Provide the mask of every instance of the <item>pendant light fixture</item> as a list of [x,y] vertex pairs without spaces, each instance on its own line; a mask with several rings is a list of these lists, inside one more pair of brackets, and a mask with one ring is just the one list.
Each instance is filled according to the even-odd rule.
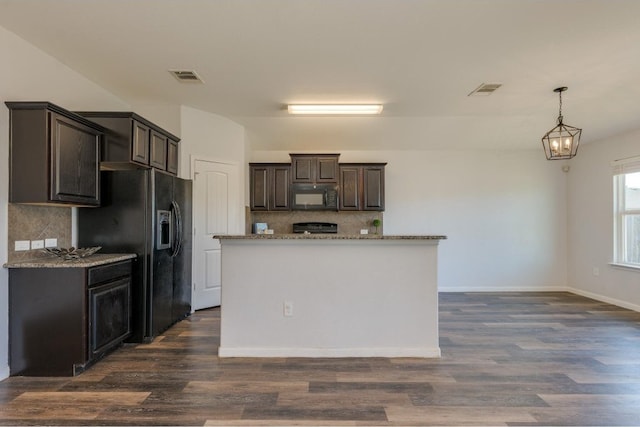
[[576,155],[582,130],[578,128],[567,125],[563,123],[562,108],[562,93],[568,89],[567,87],[560,87],[553,90],[559,94],[559,115],[557,121],[557,126],[552,129],[543,136],[542,141],[543,146],[547,160],[551,160],[568,159],[572,158]]

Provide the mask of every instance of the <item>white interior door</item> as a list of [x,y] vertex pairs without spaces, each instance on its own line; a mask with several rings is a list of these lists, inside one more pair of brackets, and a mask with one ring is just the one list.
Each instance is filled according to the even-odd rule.
[[240,234],[240,207],[239,169],[238,165],[201,160],[196,160],[194,164],[193,202],[194,228],[193,269],[194,285],[192,301],[192,308],[196,310],[220,305],[221,285],[221,259],[220,240],[213,239],[213,235]]

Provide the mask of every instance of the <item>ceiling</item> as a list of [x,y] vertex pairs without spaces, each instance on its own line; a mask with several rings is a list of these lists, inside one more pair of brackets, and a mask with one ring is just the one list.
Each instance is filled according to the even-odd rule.
[[[0,24],[133,105],[184,105],[227,117],[244,126],[253,150],[540,149],[540,137],[557,123],[558,97],[552,90],[560,85],[570,87],[563,95],[564,123],[583,128],[583,144],[640,127],[640,1],[632,0],[23,0],[0,0]],[[290,103],[383,102],[384,112],[377,117],[291,117],[282,107]],[[170,69],[196,70],[205,84],[181,83],[169,73]],[[474,97],[466,96],[482,83],[502,83],[502,87],[490,96]]]

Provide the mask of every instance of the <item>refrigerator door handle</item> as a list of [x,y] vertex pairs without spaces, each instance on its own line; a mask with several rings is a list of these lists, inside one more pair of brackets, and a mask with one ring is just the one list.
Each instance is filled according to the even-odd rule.
[[182,218],[180,209],[179,205],[176,201],[172,201],[171,204],[174,212],[175,224],[175,234],[173,252],[171,257],[176,257],[181,250],[182,244]]

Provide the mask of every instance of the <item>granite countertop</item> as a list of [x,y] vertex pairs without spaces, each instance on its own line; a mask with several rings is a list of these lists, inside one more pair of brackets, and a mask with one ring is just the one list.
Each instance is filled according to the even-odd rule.
[[82,258],[71,260],[64,260],[61,258],[53,256],[14,262],[9,262],[3,265],[4,268],[82,268],[93,267],[105,264],[136,258],[137,254],[95,254]]
[[299,233],[297,234],[261,234],[239,235],[215,235],[213,239],[234,240],[441,240],[448,238],[442,235],[379,235],[371,234],[359,235],[337,234],[305,234]]

